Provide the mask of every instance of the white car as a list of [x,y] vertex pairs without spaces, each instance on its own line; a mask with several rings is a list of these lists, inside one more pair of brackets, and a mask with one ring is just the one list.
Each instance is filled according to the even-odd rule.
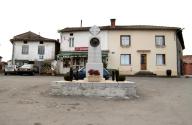
[[5,65],[4,73],[5,75],[10,74],[16,74],[17,70],[17,66],[15,65]]
[[33,64],[24,64],[24,65],[18,68],[17,73],[18,74],[29,74],[34,75],[34,68]]

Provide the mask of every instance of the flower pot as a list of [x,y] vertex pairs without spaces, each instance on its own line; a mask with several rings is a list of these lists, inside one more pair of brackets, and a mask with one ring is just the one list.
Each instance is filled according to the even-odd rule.
[[89,75],[88,78],[88,82],[100,82],[101,80],[101,76],[99,75]]

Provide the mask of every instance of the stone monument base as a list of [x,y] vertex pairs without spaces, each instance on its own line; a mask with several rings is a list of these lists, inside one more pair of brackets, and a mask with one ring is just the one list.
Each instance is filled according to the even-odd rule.
[[50,84],[50,94],[53,95],[57,95],[76,96],[94,96],[113,97],[121,97],[123,98],[132,96],[136,96],[136,85],[134,82],[126,81],[119,81],[119,82],[108,80],[103,80],[100,82],[88,82],[85,80],[77,80],[79,81],[73,80],[75,81],[55,81]]

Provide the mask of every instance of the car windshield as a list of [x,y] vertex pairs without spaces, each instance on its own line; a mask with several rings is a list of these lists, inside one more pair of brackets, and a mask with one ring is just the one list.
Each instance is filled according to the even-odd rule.
[[85,67],[83,67],[78,70],[79,71],[85,71]]
[[21,66],[21,68],[32,68],[33,65],[29,64],[24,64],[26,65]]

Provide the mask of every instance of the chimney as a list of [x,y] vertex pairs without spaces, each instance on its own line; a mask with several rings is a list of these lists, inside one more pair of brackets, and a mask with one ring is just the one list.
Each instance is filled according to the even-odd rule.
[[81,19],[80,27],[82,27],[82,21]]
[[116,19],[110,19],[111,21],[111,28],[115,28],[115,23]]

